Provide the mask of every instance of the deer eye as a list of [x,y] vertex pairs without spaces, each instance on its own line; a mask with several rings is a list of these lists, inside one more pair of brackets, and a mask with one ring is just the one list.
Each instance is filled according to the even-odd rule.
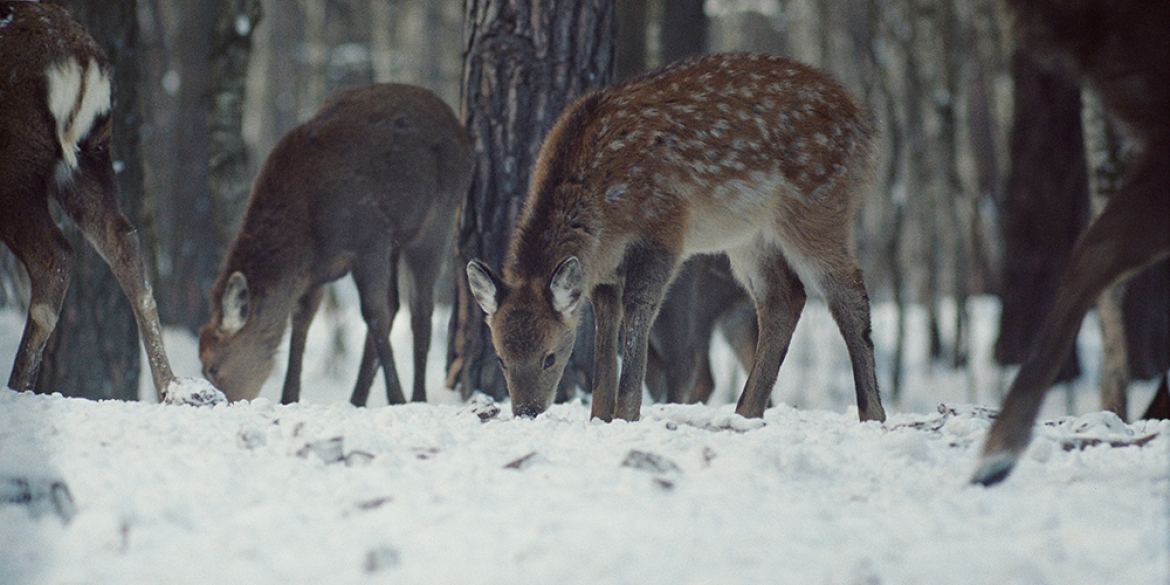
[[547,369],[553,366],[556,361],[556,356],[552,352],[545,357],[543,364],[543,368]]

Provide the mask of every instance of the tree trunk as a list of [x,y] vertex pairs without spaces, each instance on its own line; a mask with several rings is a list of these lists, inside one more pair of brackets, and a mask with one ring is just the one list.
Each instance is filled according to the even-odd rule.
[[164,323],[183,325],[193,332],[209,320],[207,293],[214,281],[220,258],[217,254],[213,213],[209,192],[208,76],[211,45],[220,0],[189,0],[181,4],[159,2],[160,20],[172,51],[158,86],[164,89],[158,100],[155,122],[161,132],[152,138],[153,146],[147,153],[153,183],[158,190],[156,223],[159,235],[159,280],[157,286],[160,316]]
[[542,139],[564,107],[575,98],[610,81],[613,72],[615,28],[614,0],[467,0],[465,7],[465,60],[462,107],[465,123],[473,137],[478,155],[472,185],[462,207],[457,242],[457,300],[452,316],[448,364],[448,385],[459,388],[464,397],[477,390],[502,400],[507,390],[496,362],[482,313],[470,295],[463,266],[471,259],[480,259],[499,271],[517,213],[526,193],[531,169]]
[[[1125,282],[1118,282],[1103,291],[1096,304],[1096,308],[1100,324],[1103,350],[1100,381],[1101,409],[1112,411],[1124,420],[1128,418],[1127,389],[1130,379],[1128,369],[1125,333],[1122,304],[1125,292]],[[1085,89],[1082,93],[1082,122],[1088,171],[1092,213],[1094,217],[1100,214],[1108,201],[1116,192],[1124,169],[1118,138],[1111,130],[1104,110],[1094,91]]]
[[[1033,337],[1054,300],[1056,283],[1066,264],[1074,242],[1085,227],[1088,213],[1088,186],[1080,116],[1080,89],[1057,73],[1042,70],[1024,54],[1018,52],[1013,61],[1013,77],[1015,81],[1015,113],[1011,141],[1012,165],[1002,206],[1004,245],[1002,308],[995,358],[1002,364],[1019,364],[1031,349]],[[1074,347],[1066,361],[1056,381],[1067,381],[1080,375]]]
[[704,0],[665,0],[661,30],[661,62],[665,64],[694,55],[706,53],[707,39],[708,19],[704,11]]
[[[99,399],[138,399],[140,352],[137,325],[128,300],[107,265],[69,221],[65,231],[77,257],[57,326],[49,339],[36,388],[37,393],[59,392],[65,395]],[[138,90],[139,72],[137,7],[135,0],[108,1],[99,3],[70,0],[60,2],[90,33],[110,58],[114,76],[112,81],[114,97],[112,153],[120,190],[122,211],[136,227],[140,225],[143,197],[143,173],[139,135]]]
[[215,26],[209,62],[209,89],[210,101],[207,122],[209,133],[209,184],[215,233],[217,257],[224,258],[236,231],[248,195],[250,180],[246,147],[241,134],[245,94],[245,84],[252,44],[252,34],[261,17],[260,0],[222,0]]
[[622,80],[635,76],[647,68],[647,27],[649,3],[644,0],[615,0],[617,13],[616,62],[615,79]]

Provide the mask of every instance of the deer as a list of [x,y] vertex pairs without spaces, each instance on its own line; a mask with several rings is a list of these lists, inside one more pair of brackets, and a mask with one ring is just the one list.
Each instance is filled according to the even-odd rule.
[[687,261],[673,280],[649,334],[646,384],[650,397],[659,402],[680,403],[706,403],[714,390],[715,384],[710,361],[711,340],[717,326],[745,371],[750,369],[758,339],[755,308],[747,294],[732,275],[725,256],[701,255]]
[[7,386],[16,391],[34,390],[48,339],[57,324],[76,254],[50,212],[50,201],[55,201],[107,263],[131,305],[160,403],[213,404],[224,399],[212,387],[173,374],[165,349],[157,308],[143,258],[138,232],[120,209],[120,192],[111,152],[113,94],[110,65],[105,53],[65,9],[53,5],[20,1],[0,3],[0,126],[0,239],[27,270],[31,290],[26,321]]
[[989,487],[1007,478],[1031,439],[1032,429],[1044,397],[1074,341],[1085,315],[1104,289],[1170,254],[1170,89],[1170,3],[1111,0],[1006,0],[1016,19],[1016,30],[1023,44],[1033,49],[1043,62],[1070,72],[1098,95],[1104,108],[1133,143],[1136,151],[1118,190],[1077,241],[1057,286],[1054,302],[1041,323],[1031,351],[1012,382],[1000,412],[988,432],[972,482]]
[[606,421],[639,419],[647,357],[648,333],[679,264],[693,255],[722,253],[752,299],[757,315],[759,336],[753,362],[735,412],[743,416],[761,418],[806,298],[806,286],[824,295],[849,348],[860,420],[885,420],[875,376],[868,293],[852,247],[852,221],[860,202],[859,192],[873,180],[875,130],[868,111],[831,77],[809,66],[775,55],[732,53],[692,58],[580,97],[562,112],[540,146],[528,192],[515,223],[500,275],[482,261],[472,259],[466,267],[470,292],[485,314],[493,346],[503,371],[514,417],[534,417],[548,409],[573,344],[582,304],[590,302],[596,321],[591,417]]
[[323,298],[325,285],[350,273],[356,285],[367,335],[351,403],[364,406],[379,364],[384,372],[388,404],[405,403],[388,335],[399,306],[398,269],[401,262],[408,275],[414,370],[412,401],[426,401],[425,375],[436,281],[451,248],[458,205],[470,185],[473,159],[471,139],[449,106],[428,89],[402,84],[374,84],[341,89],[328,96],[312,118],[283,135],[272,149],[254,181],[239,228],[210,293],[211,317],[199,333],[199,351],[205,377],[225,392],[230,401],[255,398],[274,365],[273,357],[291,318],[289,361],[281,396],[284,405],[299,401],[302,363],[309,326]]

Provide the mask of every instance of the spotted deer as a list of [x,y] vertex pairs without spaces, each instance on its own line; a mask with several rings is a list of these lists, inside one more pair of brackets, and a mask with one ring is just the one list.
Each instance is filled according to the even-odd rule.
[[1022,364],[984,444],[981,459],[972,481],[989,486],[1006,478],[1029,443],[1034,422],[1043,401],[1075,339],[1084,316],[1105,288],[1170,254],[1170,58],[1170,3],[1161,1],[1135,2],[1116,0],[1006,0],[1017,19],[1017,30],[1023,43],[1046,62],[1073,72],[1098,95],[1105,109],[1134,143],[1136,152],[1118,190],[1076,243],[1058,285],[1052,308],[1041,324],[1031,352]]
[[160,400],[166,399],[169,386],[176,381],[165,351],[156,306],[142,258],[139,234],[120,210],[118,185],[110,151],[112,128],[111,70],[107,57],[87,33],[63,8],[52,5],[18,1],[0,3],[0,239],[28,270],[31,292],[28,316],[7,386],[21,392],[35,388],[47,339],[56,326],[75,256],[72,247],[56,224],[50,210],[50,200],[56,201],[107,263],[129,299],[145,349],[155,387]]
[[[562,113],[539,150],[529,192],[519,214],[501,276],[479,260],[467,265],[470,289],[485,314],[516,416],[535,416],[548,408],[569,354],[583,302],[591,301],[596,322],[591,416],[604,420],[639,418],[647,355],[647,336],[667,287],[681,262],[695,254],[725,252],[735,275],[751,295],[758,313],[759,342],[736,412],[747,417],[761,417],[810,287],[823,293],[846,341],[852,362],[860,420],[884,420],[874,369],[869,302],[859,266],[852,252],[852,218],[874,168],[873,129],[869,116],[840,85],[818,70],[781,57],[753,54],[721,54],[684,61],[579,98]],[[622,369],[618,375],[619,339]]]
[[255,398],[273,366],[273,356],[292,315],[289,362],[281,397],[282,404],[299,400],[302,360],[309,326],[321,302],[324,285],[351,273],[358,289],[362,316],[369,330],[351,403],[364,406],[379,363],[384,371],[388,402],[404,403],[388,333],[399,306],[397,270],[400,262],[408,269],[414,365],[413,401],[426,401],[425,374],[436,280],[450,249],[456,218],[455,210],[471,181],[472,151],[470,138],[450,108],[428,89],[398,84],[376,84],[343,89],[328,97],[313,118],[284,135],[270,153],[253,184],[242,223],[211,292],[211,320],[200,332],[200,353],[205,375],[232,400]]

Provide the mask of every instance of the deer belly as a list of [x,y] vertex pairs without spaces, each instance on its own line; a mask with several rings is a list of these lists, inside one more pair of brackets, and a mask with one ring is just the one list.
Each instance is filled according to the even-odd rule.
[[684,241],[684,255],[720,252],[747,244],[762,233],[774,231],[779,206],[778,200],[784,190],[784,180],[775,176],[726,181],[710,189],[695,193],[689,198],[692,203],[688,226]]

